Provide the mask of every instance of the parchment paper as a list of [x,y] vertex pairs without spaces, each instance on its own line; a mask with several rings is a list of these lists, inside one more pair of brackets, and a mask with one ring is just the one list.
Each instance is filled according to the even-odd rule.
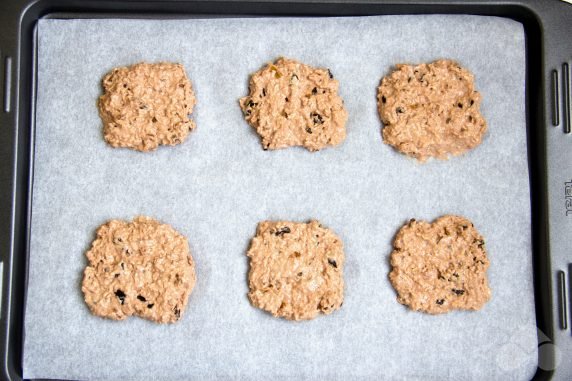
[[[132,380],[231,379],[344,379],[525,380],[534,375],[537,355],[531,262],[530,207],[525,128],[525,52],[523,27],[517,22],[499,18],[463,16],[394,16],[359,18],[230,19],[165,21],[137,20],[43,20],[39,22],[38,91],[31,246],[25,324],[24,377]],[[112,218],[131,218],[140,214],[152,216],[170,224],[188,237],[197,267],[198,281],[183,319],[174,325],[158,325],[135,317],[120,323],[91,316],[79,288],[87,250],[99,225]],[[420,164],[382,143],[375,88],[395,63],[429,61],[444,57],[456,59],[474,73],[489,131],[482,145],[463,157]],[[300,323],[276,319],[250,305],[246,296],[248,263],[245,253],[258,221],[269,219],[307,220],[316,217],[344,240],[347,263],[344,307],[331,315]],[[400,305],[387,278],[392,239],[398,228],[410,218],[430,220],[451,212],[469,217],[486,238],[491,264],[488,274],[494,297],[480,312],[457,312],[437,317],[411,311]],[[248,75],[281,55],[331,69],[338,80],[349,114],[347,140],[339,147],[311,153],[300,148],[264,152],[254,131],[243,119],[237,99],[247,93]],[[184,63],[199,100],[194,117],[198,127],[184,144],[147,154],[106,146],[96,107],[102,76],[114,67],[141,62],[171,61]]]

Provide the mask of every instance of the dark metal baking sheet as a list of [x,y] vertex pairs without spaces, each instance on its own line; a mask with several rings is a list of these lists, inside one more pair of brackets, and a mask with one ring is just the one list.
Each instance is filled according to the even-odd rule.
[[[566,97],[572,53],[572,10],[570,5],[557,0],[487,1],[369,1],[338,2],[316,1],[304,2],[260,1],[99,1],[41,0],[37,1],[4,1],[0,6],[0,74],[2,99],[9,95],[11,108],[0,113],[0,253],[3,265],[1,327],[3,374],[6,379],[21,379],[21,326],[26,283],[26,266],[29,224],[30,185],[33,161],[31,156],[34,130],[35,24],[40,17],[139,17],[170,18],[212,15],[348,15],[454,13],[493,15],[512,18],[523,23],[526,32],[527,54],[527,117],[533,234],[533,253],[539,349],[539,367],[534,379],[571,379],[572,365],[568,360],[572,352],[570,323],[565,330],[561,321],[562,307],[558,293],[558,271],[563,271],[570,281],[570,254],[572,246],[568,236],[572,230],[572,218],[569,212],[569,184],[572,180],[571,165],[572,161],[571,138],[565,131],[570,113],[570,99]],[[551,98],[559,102],[559,124],[552,126],[553,104]],[[557,77],[559,92],[552,98],[553,77]]]

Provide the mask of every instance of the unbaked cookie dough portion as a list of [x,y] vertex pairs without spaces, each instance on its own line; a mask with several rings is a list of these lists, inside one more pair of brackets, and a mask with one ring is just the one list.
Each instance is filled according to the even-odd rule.
[[160,63],[154,64],[140,63],[132,66],[115,68],[102,79],[104,93],[98,100],[99,113],[104,125],[103,130],[105,140],[113,147],[125,147],[141,151],[153,151],[160,145],[176,145],[184,141],[190,132],[195,128],[195,124],[190,118],[196,100],[189,80],[182,65],[173,63]]
[[122,320],[132,315],[136,315],[160,323],[173,323],[180,319],[186,308],[189,296],[193,289],[196,281],[194,262],[190,254],[187,239],[167,224],[163,224],[149,217],[137,217],[131,222],[112,220],[99,227],[96,238],[90,250],[86,253],[89,263],[84,272],[82,288],[86,302],[92,313],[99,316],[116,320]]
[[251,75],[249,87],[250,94],[239,101],[247,122],[261,135],[263,149],[278,149],[293,146],[302,146],[311,151],[316,151],[328,146],[339,145],[346,137],[345,125],[348,117],[341,98],[338,94],[339,83],[328,69],[317,68],[286,58],[280,58],[274,63]]
[[445,159],[450,155],[459,155],[479,145],[487,129],[486,121],[480,112],[481,95],[474,88],[474,77],[469,71],[450,60],[439,60],[428,64],[412,65],[398,64],[395,71],[383,78],[378,89],[378,110],[384,126],[382,134],[385,142],[405,154],[422,161],[430,157]]
[[491,291],[488,285],[486,271],[489,266],[484,240],[471,222],[463,217],[448,215],[440,218],[431,223],[412,219],[399,230],[394,241],[394,249],[391,255],[392,270],[388,276],[398,295],[397,300],[414,310],[434,314],[444,313],[455,309],[468,310],[478,310],[491,298]]
[[254,306],[267,311],[277,317],[283,317],[290,320],[303,320],[312,319],[321,313],[328,314],[340,308],[343,301],[344,283],[343,279],[344,255],[342,242],[336,234],[315,221],[307,223],[299,223],[284,221],[265,221],[258,224],[256,236],[252,240],[247,254],[250,259],[249,286],[250,290],[248,297]]

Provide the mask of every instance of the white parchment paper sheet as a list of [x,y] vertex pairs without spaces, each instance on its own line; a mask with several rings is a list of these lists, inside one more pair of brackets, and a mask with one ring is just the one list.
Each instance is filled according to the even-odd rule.
[[[139,20],[43,20],[39,22],[38,89],[32,228],[23,367],[25,377],[88,379],[206,379],[223,378],[346,379],[525,380],[535,373],[537,353],[531,262],[530,208],[525,126],[525,45],[522,25],[506,19],[466,16],[394,16],[359,18],[230,19],[165,21]],[[99,225],[112,218],[131,218],[142,213],[169,223],[188,237],[197,266],[198,281],[183,319],[175,325],[158,325],[135,317],[120,323],[91,316],[79,288],[87,250]],[[395,63],[429,61],[444,57],[456,59],[474,73],[489,131],[481,146],[461,158],[419,164],[382,143],[375,88]],[[277,319],[250,306],[246,296],[248,263],[245,253],[258,221],[266,219],[306,220],[316,218],[342,236],[347,259],[345,302],[342,309],[329,316],[298,323]],[[410,311],[396,302],[396,295],[387,278],[392,239],[398,228],[410,218],[431,220],[449,212],[470,218],[486,239],[491,262],[489,277],[494,297],[480,312],[457,312],[437,317]],[[333,70],[349,113],[347,140],[339,147],[311,153],[299,148],[265,152],[238,108],[238,98],[247,94],[248,75],[281,55]],[[199,100],[194,117],[198,127],[184,144],[147,154],[106,146],[96,107],[102,76],[114,67],[141,62],[171,61],[184,63]]]

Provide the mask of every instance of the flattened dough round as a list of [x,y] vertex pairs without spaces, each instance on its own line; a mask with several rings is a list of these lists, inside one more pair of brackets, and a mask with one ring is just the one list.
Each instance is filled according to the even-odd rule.
[[99,316],[116,320],[122,320],[132,315],[136,315],[146,319],[161,323],[172,323],[180,319],[186,307],[189,296],[193,289],[196,281],[194,262],[190,254],[187,239],[167,224],[162,224],[150,217],[137,217],[131,222],[112,220],[99,227],[96,238],[90,250],[86,253],[89,263],[84,272],[82,288],[86,302],[92,313]]
[[342,242],[334,232],[321,226],[316,220],[306,223],[299,223],[283,221],[265,221],[258,224],[256,236],[252,240],[247,254],[250,259],[249,286],[250,290],[248,297],[254,306],[267,311],[277,317],[283,317],[290,320],[306,320],[315,318],[319,313],[329,314],[342,306],[343,299],[344,284],[343,277],[344,255]]
[[141,63],[128,67],[120,67],[114,69],[104,77],[103,82],[104,93],[98,101],[99,113],[104,125],[103,130],[105,139],[112,147],[125,147],[144,152],[154,150],[160,145],[176,145],[184,141],[190,132],[195,128],[195,124],[189,117],[196,102],[191,84],[181,64],[167,63],[150,64],[146,63]]
[[486,274],[489,264],[483,238],[470,221],[463,217],[449,215],[439,218],[432,223],[412,219],[399,230],[394,241],[394,249],[391,255],[392,270],[388,277],[398,294],[397,301],[415,310],[433,314],[445,313],[455,309],[470,310],[479,310],[490,298],[491,294]]
[[470,72],[451,60],[440,60],[429,64],[421,64],[416,66],[403,64],[396,65],[396,70],[382,79],[381,84],[378,88],[378,110],[384,125],[382,134],[385,142],[405,154],[423,161],[430,157],[445,159],[450,155],[458,155],[476,147],[480,144],[487,129],[486,121],[480,112],[481,95],[474,89],[474,77]]
[[348,117],[341,98],[338,94],[339,84],[328,69],[315,68],[290,59],[281,58],[250,76],[249,95],[240,99],[240,104],[247,122],[255,129],[262,139],[263,149],[277,149],[293,146],[302,146],[311,151],[316,151],[328,146],[338,145],[345,139],[346,133],[345,125]]

